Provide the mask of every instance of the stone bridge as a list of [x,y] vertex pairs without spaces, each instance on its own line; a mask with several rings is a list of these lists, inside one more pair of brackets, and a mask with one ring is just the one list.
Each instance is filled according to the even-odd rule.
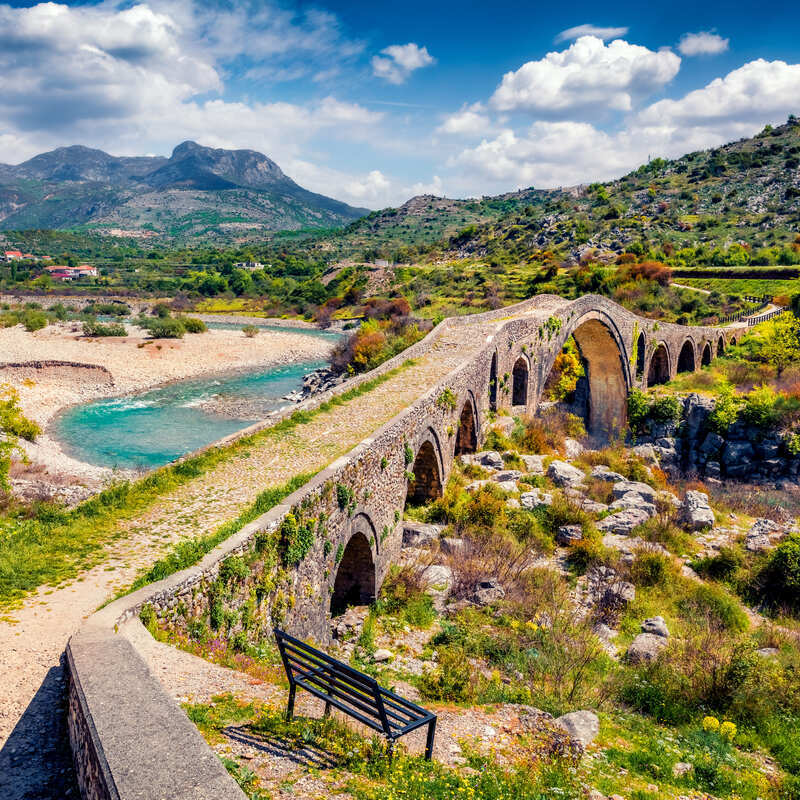
[[[359,381],[387,372],[410,358],[434,357],[441,366],[440,377],[411,405],[273,509],[225,541],[195,566],[114,602],[93,616],[69,643],[70,689],[70,735],[82,792],[92,798],[202,797],[212,783],[217,797],[243,797],[181,711],[165,693],[136,651],[138,615],[146,604],[168,625],[179,628],[202,623],[232,636],[241,631],[251,640],[270,636],[274,623],[324,644],[329,639],[330,615],[353,603],[372,601],[402,545],[402,517],[406,501],[423,501],[441,495],[457,455],[478,450],[493,411],[535,414],[555,359],[572,335],[586,370],[584,401],[587,430],[596,437],[607,437],[626,425],[626,398],[631,388],[652,386],[708,364],[740,336],[745,326],[722,328],[677,326],[643,319],[602,296],[586,295],[572,302],[546,294],[494,312],[442,321],[424,340]],[[303,404],[309,410],[330,398],[322,395]],[[131,753],[142,754],[131,767]],[[188,762],[199,765],[187,775]]]

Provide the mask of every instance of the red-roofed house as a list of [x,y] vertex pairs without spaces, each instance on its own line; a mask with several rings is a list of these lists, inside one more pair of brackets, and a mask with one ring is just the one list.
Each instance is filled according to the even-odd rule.
[[13,250],[11,251],[4,251],[4,257],[5,261],[10,261],[24,258],[22,252],[18,250]]
[[97,268],[87,264],[82,264],[75,268],[76,272],[82,277],[96,277],[98,274]]

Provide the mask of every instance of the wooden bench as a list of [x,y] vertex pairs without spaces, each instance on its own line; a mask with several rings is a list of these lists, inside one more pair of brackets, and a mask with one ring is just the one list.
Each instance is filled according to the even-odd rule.
[[402,736],[423,726],[428,725],[425,755],[426,760],[431,760],[437,719],[436,715],[380,686],[374,678],[358,671],[276,628],[274,633],[290,685],[286,717],[292,719],[297,686],[325,701],[325,716],[329,715],[332,706],[383,735],[388,739],[390,758],[393,753],[395,741]]

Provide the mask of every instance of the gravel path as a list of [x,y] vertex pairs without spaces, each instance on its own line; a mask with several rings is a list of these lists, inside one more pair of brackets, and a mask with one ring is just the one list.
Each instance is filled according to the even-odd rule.
[[318,470],[344,454],[424,393],[440,378],[482,346],[493,325],[475,325],[465,337],[463,331],[446,332],[418,362],[366,394],[315,418],[278,439],[268,438],[162,498],[134,520],[120,522],[118,536],[106,549],[103,562],[64,587],[41,589],[11,613],[0,626],[0,777],[0,796],[4,800],[65,797],[72,786],[63,737],[63,714],[59,705],[64,676],[61,659],[67,639],[98,606],[118,589],[129,584],[141,569],[153,563],[175,540],[209,533],[247,507],[263,489],[283,484],[297,473]]

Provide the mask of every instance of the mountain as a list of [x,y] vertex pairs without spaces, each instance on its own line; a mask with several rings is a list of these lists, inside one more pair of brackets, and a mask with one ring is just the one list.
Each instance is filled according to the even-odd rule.
[[[772,264],[766,249],[793,244],[800,231],[800,120],[791,117],[784,126],[768,126],[756,136],[670,160],[656,158],[620,179],[557,190],[526,189],[518,192],[472,200],[452,200],[430,196],[414,197],[401,207],[375,211],[355,221],[341,231],[325,234],[324,250],[340,258],[383,257],[397,260],[477,258],[509,263],[528,261],[537,253],[550,252],[557,261],[577,262],[590,251],[610,260],[628,248],[646,242],[664,246],[663,257],[677,266],[692,265],[708,258],[708,263],[746,263],[752,257]],[[744,242],[749,255],[736,248],[728,255],[729,245]],[[724,257],[714,252],[717,248],[726,251]]]
[[286,176],[275,162],[257,151],[213,149],[188,141],[177,146],[170,157],[114,157],[102,151],[81,146],[62,147],[15,166],[0,164],[0,229],[67,228],[121,229],[133,232],[147,231],[174,239],[224,237],[243,232],[287,230],[309,227],[326,228],[346,224],[368,212],[304,189]]

